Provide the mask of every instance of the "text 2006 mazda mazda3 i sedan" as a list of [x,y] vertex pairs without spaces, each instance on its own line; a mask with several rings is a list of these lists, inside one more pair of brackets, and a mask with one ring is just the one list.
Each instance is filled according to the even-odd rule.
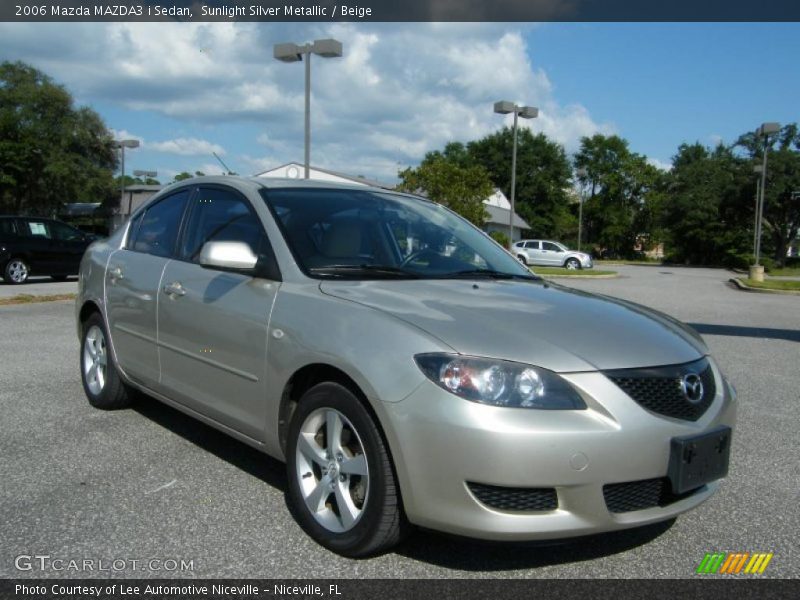
[[287,463],[290,504],[303,528],[322,545],[349,557],[373,554],[394,545],[412,524],[478,538],[512,540],[560,538],[632,527],[669,519],[709,499],[726,473],[736,406],[735,395],[696,332],[665,315],[629,302],[587,294],[542,281],[482,232],[446,208],[424,199],[374,188],[295,181],[224,177],[195,179],[165,188],[111,237],[92,245],[82,261],[77,311],[83,385],[91,405],[107,409],[125,406],[136,388]]

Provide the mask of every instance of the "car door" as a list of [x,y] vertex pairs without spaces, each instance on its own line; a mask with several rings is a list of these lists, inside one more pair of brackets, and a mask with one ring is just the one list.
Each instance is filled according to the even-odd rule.
[[203,244],[212,241],[238,241],[247,243],[257,256],[271,255],[272,250],[261,222],[247,198],[232,188],[225,186],[199,187],[193,200],[179,256],[167,265],[158,296],[159,313],[158,342],[161,359],[162,387],[169,397],[254,439],[262,439],[266,414],[266,387],[265,372],[269,317],[280,283],[247,274],[203,268],[198,261]]
[[536,265],[540,265],[547,264],[541,251],[540,242],[538,241],[530,241],[526,243],[526,250],[530,260],[528,261],[532,264]]
[[118,363],[125,373],[132,379],[152,389],[158,389],[160,374],[160,366],[156,335],[158,291],[164,269],[175,249],[180,228],[190,193],[188,188],[165,197],[151,205],[134,217],[130,225],[125,246],[110,255],[106,272],[106,304],[109,329]]
[[20,219],[20,236],[25,247],[31,270],[33,274],[48,274],[58,272],[59,259],[58,252],[52,237],[48,219],[31,217]]
[[64,223],[56,221],[50,221],[48,223],[56,252],[56,263],[53,267],[57,269],[54,273],[67,274],[73,275],[78,273],[80,262],[84,252],[88,244],[88,237],[79,230]]
[[562,248],[551,242],[543,241],[542,244],[542,255],[548,266],[560,266],[564,263],[565,253]]

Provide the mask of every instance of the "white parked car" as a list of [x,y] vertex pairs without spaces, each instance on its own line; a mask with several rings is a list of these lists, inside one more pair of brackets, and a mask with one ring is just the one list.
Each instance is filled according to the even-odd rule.
[[520,240],[513,245],[513,250],[516,257],[525,265],[535,265],[557,267],[563,267],[569,269],[576,269],[593,268],[592,256],[586,253],[571,250],[562,244],[557,242],[546,240]]

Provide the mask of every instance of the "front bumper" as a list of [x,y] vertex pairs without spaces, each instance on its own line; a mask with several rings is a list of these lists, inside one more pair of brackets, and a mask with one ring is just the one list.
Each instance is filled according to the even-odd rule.
[[[736,406],[734,393],[713,365],[718,392],[711,406],[696,423],[658,416],[639,406],[601,373],[572,374],[564,376],[583,394],[589,408],[583,411],[545,411],[491,407],[463,400],[426,381],[402,402],[382,404],[388,420],[386,426],[408,519],[417,525],[471,537],[501,540],[555,539],[627,528],[667,520],[709,499],[719,485],[715,481],[667,505],[619,513],[610,512],[603,493],[603,485],[667,477],[671,437],[700,434],[715,427],[734,424]],[[471,491],[466,482],[512,488],[553,488],[557,495],[557,508],[541,511],[500,510],[481,503]]]

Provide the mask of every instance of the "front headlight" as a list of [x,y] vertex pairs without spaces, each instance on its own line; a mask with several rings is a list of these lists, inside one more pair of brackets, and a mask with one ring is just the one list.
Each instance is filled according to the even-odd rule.
[[429,379],[447,391],[470,401],[496,406],[553,410],[585,410],[586,405],[575,389],[565,380],[551,371],[529,365],[499,360],[447,354],[421,354],[414,357],[418,366]]

